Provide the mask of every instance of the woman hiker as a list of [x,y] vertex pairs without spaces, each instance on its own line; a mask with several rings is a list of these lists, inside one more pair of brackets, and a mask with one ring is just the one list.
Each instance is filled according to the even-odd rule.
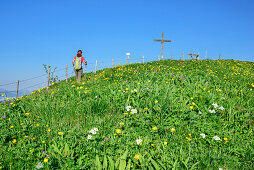
[[87,65],[87,63],[82,55],[82,50],[78,50],[77,55],[78,56],[75,56],[72,62],[74,67],[74,69],[76,76],[77,82],[80,82],[81,81],[81,77],[83,73],[82,63],[85,63],[83,64]]

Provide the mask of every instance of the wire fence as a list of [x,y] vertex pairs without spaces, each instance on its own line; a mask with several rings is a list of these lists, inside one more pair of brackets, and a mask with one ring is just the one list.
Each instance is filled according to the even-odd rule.
[[[11,82],[3,84],[0,84],[0,94],[10,98],[19,97],[23,95],[29,94],[34,90],[41,88],[44,88],[50,85],[49,78],[50,78],[48,73],[44,73],[37,76],[31,77],[23,80],[19,80],[16,82]],[[125,59],[112,59],[112,61],[102,61],[88,62],[88,65],[84,67],[83,72],[87,73],[92,72],[96,73],[96,71],[101,70],[105,68],[110,68],[119,65],[123,65],[137,63],[146,63],[148,62],[161,60],[161,56],[155,57],[145,57],[145,56],[138,58],[129,58],[129,56]],[[49,74],[53,74],[53,77],[56,77],[58,81],[61,81],[69,78],[75,75],[74,69],[72,65],[67,67],[67,64],[66,66],[58,69],[56,69],[52,72]],[[183,60],[187,60],[194,59],[193,56],[188,55],[190,54],[184,55],[184,52],[183,55]],[[173,59],[172,55],[168,57],[164,57],[163,59]],[[0,96],[0,101],[3,100]],[[219,58],[220,60],[220,55]]]

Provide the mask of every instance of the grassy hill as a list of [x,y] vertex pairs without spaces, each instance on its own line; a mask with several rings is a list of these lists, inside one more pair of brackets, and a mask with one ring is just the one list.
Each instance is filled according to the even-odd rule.
[[112,168],[143,169],[220,169],[253,169],[254,155],[253,130],[254,116],[254,63],[230,60],[177,61],[173,59],[143,64],[138,63],[100,70],[95,74],[90,72],[86,76],[87,80],[79,84],[75,82],[75,78],[70,78],[68,82],[63,81],[53,85],[48,89],[39,89],[30,95],[19,98],[17,101],[1,103],[0,108],[1,119],[0,124],[0,167],[6,169],[32,169],[36,168],[51,169],[92,169],[101,168],[108,169]]

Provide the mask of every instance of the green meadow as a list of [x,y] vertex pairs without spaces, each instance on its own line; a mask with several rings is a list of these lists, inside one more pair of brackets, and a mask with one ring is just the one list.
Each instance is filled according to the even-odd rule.
[[111,68],[106,68],[95,73],[88,73],[82,77],[82,83],[77,83],[75,77],[68,78],[68,82],[64,81],[54,83],[48,88],[39,89],[14,101],[2,96],[6,101],[0,104],[0,169],[115,169],[224,169],[254,169],[254,141],[253,137],[254,109],[254,63],[231,60],[191,60],[187,61],[167,60],[162,60],[143,64],[139,63],[127,65],[121,65]]

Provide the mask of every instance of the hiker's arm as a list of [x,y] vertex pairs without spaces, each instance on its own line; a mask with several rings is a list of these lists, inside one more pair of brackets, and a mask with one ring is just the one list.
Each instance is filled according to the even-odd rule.
[[84,65],[87,65],[87,61],[86,63],[84,59],[83,61]]
[[74,58],[72,62],[72,63],[74,67],[74,60],[75,60]]

